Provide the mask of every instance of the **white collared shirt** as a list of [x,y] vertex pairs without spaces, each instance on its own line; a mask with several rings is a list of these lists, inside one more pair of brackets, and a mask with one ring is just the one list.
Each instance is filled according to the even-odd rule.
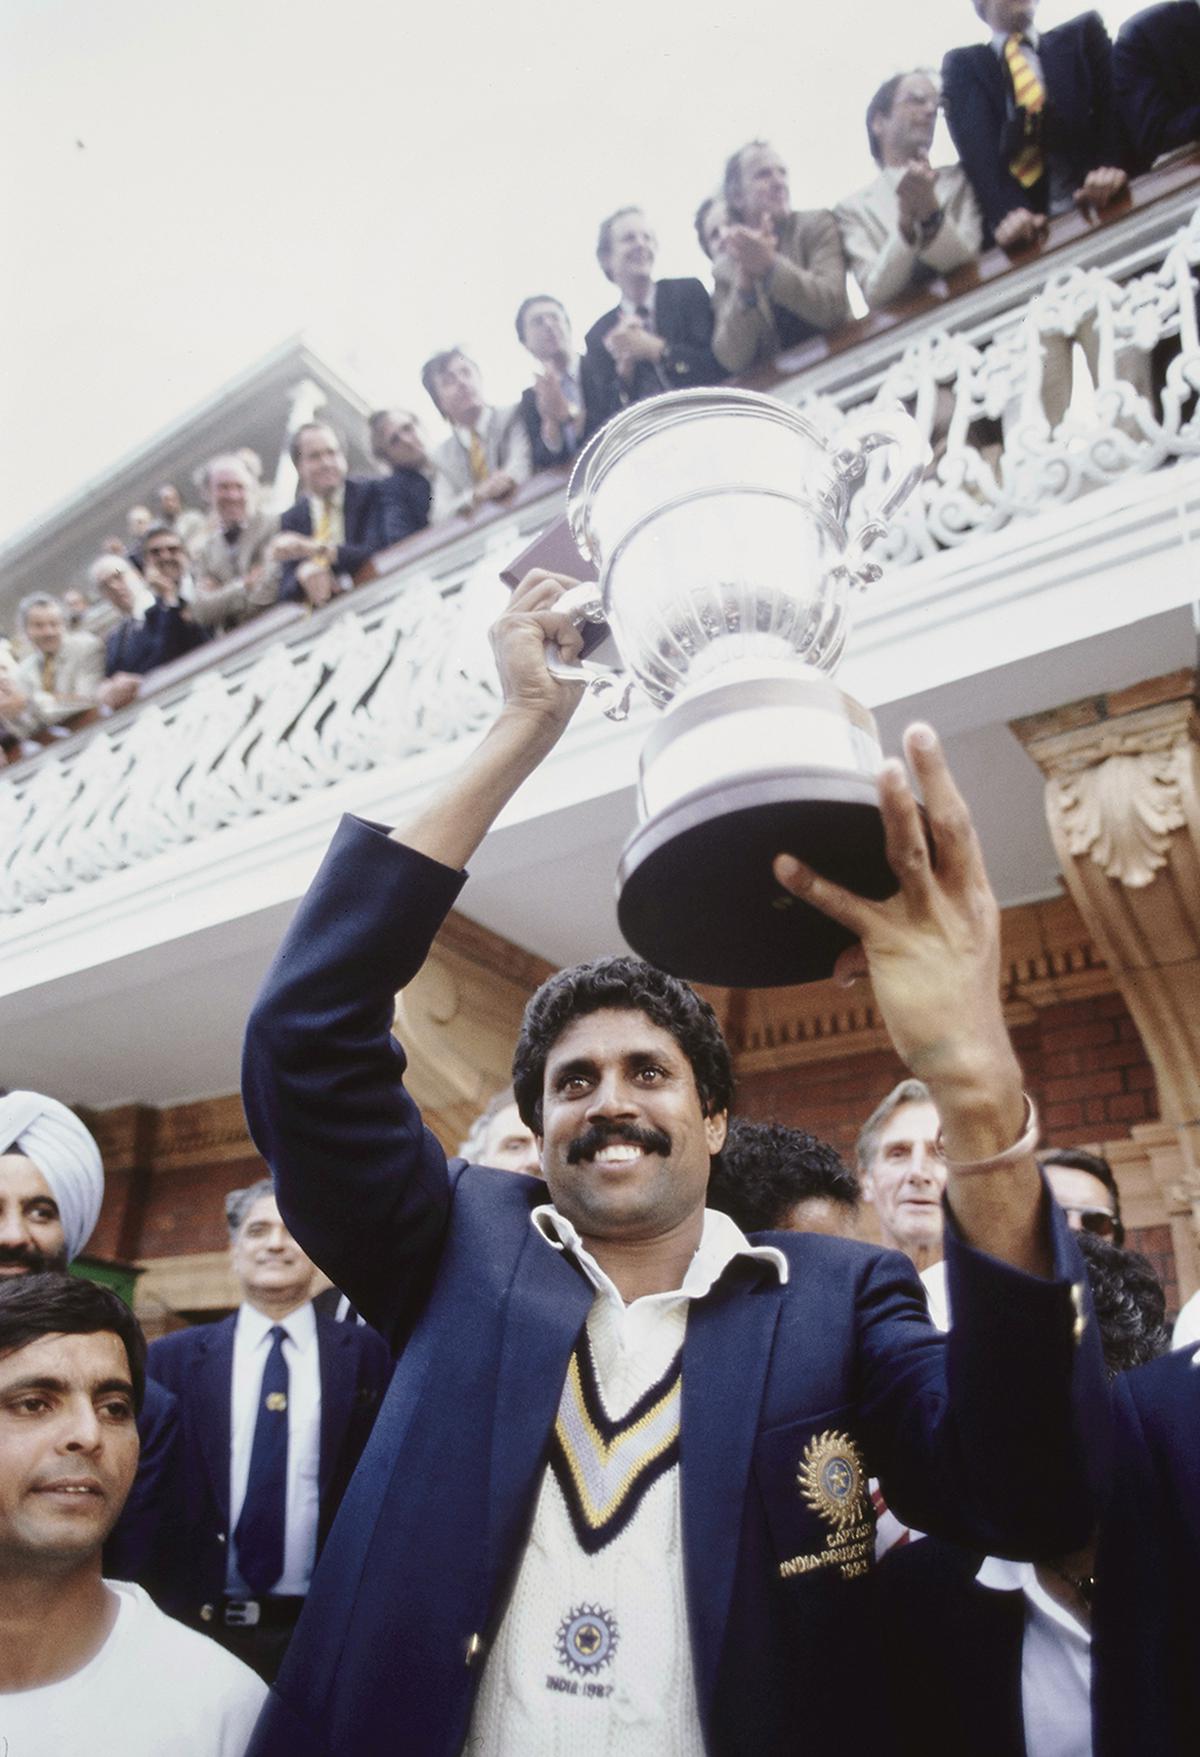
[[1025,1626],[1022,1649],[1022,1706],[1027,1757],[1092,1757],[1090,1633],[1045,1590],[1033,1564],[985,1556],[975,1578],[979,1584],[993,1590],[1022,1592],[1025,1600]]
[[1022,33],[998,31],[993,33],[990,42],[993,50],[1002,62],[1005,62],[1005,46],[1012,34],[1020,34],[1022,53],[1043,87],[1045,83],[1038,47],[1040,40],[1040,34],[1035,27],[1031,26]]
[[327,503],[321,496],[308,496],[312,534],[316,535],[325,507],[329,508],[331,533],[330,541],[336,549],[341,547],[345,542],[344,509],[345,487],[344,481]]
[[[656,289],[657,283],[652,283],[648,295],[639,303],[648,311],[649,317],[642,319],[652,331],[656,331]],[[620,303],[620,310],[623,316],[638,316],[639,302],[633,300],[623,296]]]
[[[283,1570],[271,1596],[300,1596],[307,1592],[315,1560],[319,1511],[319,1471],[321,1392],[319,1355],[315,1314],[311,1303],[305,1303],[280,1322],[288,1334],[282,1349],[289,1373],[286,1514]],[[245,1497],[263,1372],[271,1346],[270,1331],[277,1321],[244,1303],[238,1310],[235,1329],[231,1391],[230,1522],[227,1588],[234,1596],[250,1596],[238,1572],[234,1535]]]

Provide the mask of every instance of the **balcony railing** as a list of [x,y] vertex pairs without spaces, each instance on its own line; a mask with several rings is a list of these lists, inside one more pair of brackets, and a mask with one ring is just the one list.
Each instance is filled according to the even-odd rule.
[[[83,729],[0,776],[0,943],[38,908],[102,879],[370,769],[395,764],[433,777],[448,760],[445,747],[480,727],[495,704],[495,684],[483,630],[504,597],[495,576],[532,535],[559,514],[566,472],[548,472],[528,484],[505,506],[419,535],[376,558],[356,591],[315,616],[296,605],[280,605],[225,640],[153,675],[138,705]],[[966,548],[983,555],[989,536],[1092,495],[1098,512],[1130,495],[1132,481],[1180,465],[1195,509],[1200,477],[1185,462],[1200,451],[1200,359],[1194,270],[1200,261],[1197,159],[1141,178],[1123,213],[1092,226],[1076,215],[1054,222],[1048,247],[1013,262],[997,252],[905,302],[788,356],[747,382],[802,406],[830,433],[850,410],[903,403],[934,443],[937,462],[895,526],[882,559],[893,564],[884,591],[902,595],[910,571],[954,574]],[[1043,363],[1048,347],[1067,354],[1078,337],[1090,347],[1096,374],[1055,427],[1046,416]],[[1141,361],[1144,395],[1125,374],[1129,360]]]

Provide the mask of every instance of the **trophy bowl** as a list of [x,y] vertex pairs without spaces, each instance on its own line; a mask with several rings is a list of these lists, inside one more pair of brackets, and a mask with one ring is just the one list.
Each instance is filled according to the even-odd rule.
[[[851,935],[779,885],[771,872],[772,857],[786,850],[865,897],[884,898],[898,888],[885,854],[875,779],[883,760],[874,719],[831,678],[848,638],[850,590],[880,575],[864,552],[920,478],[929,454],[915,424],[901,412],[848,421],[830,442],[795,409],[770,397],[737,389],[675,391],[634,405],[614,417],[581,453],[568,487],[567,516],[577,546],[598,567],[598,582],[570,591],[559,605],[578,622],[607,622],[623,662],[627,689],[610,716],[622,718],[634,687],[663,712],[639,754],[638,827],[623,849],[618,870],[618,919],[627,942],[645,959],[686,978],[727,987],[790,985],[827,976]],[[897,463],[848,531],[851,504],[873,450],[895,447]],[[612,689],[614,672],[589,660],[573,665],[551,660],[555,673]]]

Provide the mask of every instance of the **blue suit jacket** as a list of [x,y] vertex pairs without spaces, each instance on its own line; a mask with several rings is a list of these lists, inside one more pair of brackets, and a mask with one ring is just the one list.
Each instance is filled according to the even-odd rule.
[[[542,1182],[447,1160],[402,1086],[403,1054],[390,1035],[395,993],[416,973],[463,877],[347,818],[293,923],[249,1019],[243,1098],[252,1134],[275,1172],[280,1206],[295,1235],[401,1354],[378,1422],[334,1526],[293,1644],[250,1749],[274,1757],[449,1757],[463,1748],[478,1671],[467,1663],[472,1634],[488,1639],[501,1619],[535,1505],[568,1361],[594,1297],[590,1282],[530,1226],[530,1210],[547,1196]],[[781,1578],[781,1562],[822,1548],[825,1527],[796,1491],[796,1466],[813,1436],[842,1430],[856,1438],[901,1517],[993,1551],[1051,1551],[1081,1539],[1090,1519],[1089,1495],[1081,1433],[1105,1408],[1092,1324],[1077,1345],[1070,1283],[1083,1277],[1069,1234],[1054,1215],[1055,1280],[1041,1283],[950,1244],[954,1332],[945,1340],[929,1324],[919,1283],[906,1259],[826,1237],[775,1235],[792,1268],[786,1288],[754,1261],[737,1258],[689,1317],[683,1354],[682,1537],[699,1708],[711,1751],[757,1757],[796,1749],[864,1751],[876,1731],[869,1618],[873,1582],[826,1567]]]
[[[943,60],[942,79],[946,119],[959,157],[977,196],[989,235],[1008,212],[1017,207],[1045,210],[1047,178],[1025,190],[1007,168],[1020,143],[1008,70],[988,42],[950,50]],[[1099,14],[1092,10],[1040,35],[1037,52],[1042,65],[1047,96],[1043,125],[1045,147],[1065,159],[1076,188],[1098,166],[1123,164],[1127,155],[1118,135],[1113,101],[1110,42]]]
[[[162,1337],[150,1344],[148,1370],[159,1384],[175,1394],[179,1406],[181,1431],[180,1464],[159,1596],[164,1609],[183,1620],[196,1624],[202,1605],[220,1600],[225,1590],[229,1512],[232,1370],[235,1317],[199,1326]],[[372,1427],[391,1367],[385,1344],[371,1329],[318,1317],[317,1330],[321,1385],[318,1546],[324,1542],[338,1504]]]
[[423,472],[407,466],[393,471],[388,477],[379,480],[377,487],[378,548],[385,548],[428,526],[433,484]]
[[122,672],[144,675],[208,642],[212,638],[210,631],[183,617],[180,606],[167,606],[158,601],[148,607],[144,620],[139,624],[126,617],[106,638],[105,671],[107,677]]
[[1111,1497],[1101,1526],[1093,1623],[1097,1757],[1194,1757],[1200,1746],[1200,1417],[1200,1350],[1186,1347],[1121,1376],[1114,1386],[1115,1454]]
[[158,1596],[165,1535],[164,1520],[168,1526],[178,1487],[181,1438],[177,1398],[153,1380],[147,1377],[143,1404],[137,1422],[140,1450],[136,1477],[121,1514],[104,1547],[104,1571],[107,1578],[136,1581]]
[[[344,543],[337,549],[333,569],[334,573],[354,575],[383,544],[378,479],[348,477],[345,482],[343,504]],[[280,518],[280,529],[311,537],[313,533],[310,502],[303,494]],[[279,594],[279,600],[302,600],[305,594],[296,576],[300,562],[284,563]]]
[[699,279],[665,279],[655,283],[655,330],[668,344],[667,352],[657,365],[640,361],[631,387],[624,384],[603,341],[620,317],[620,305],[603,315],[587,332],[581,370],[587,436],[598,430],[611,416],[630,403],[673,389],[718,384],[727,376],[712,353],[713,313],[710,295]]
[[1200,11],[1193,0],[1168,0],[1135,15],[1120,28],[1113,50],[1113,80],[1116,97],[1138,169],[1146,169],[1159,154],[1200,138]]

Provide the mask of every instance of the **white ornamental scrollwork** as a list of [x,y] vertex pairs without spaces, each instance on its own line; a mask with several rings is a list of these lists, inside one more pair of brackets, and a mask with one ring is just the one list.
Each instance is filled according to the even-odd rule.
[[1185,742],[1180,738],[1163,747],[1132,750],[1115,749],[1103,759],[1053,777],[1050,783],[1051,803],[1063,830],[1069,853],[1075,857],[1089,856],[1106,876],[1134,889],[1149,886],[1168,860],[1172,835],[1187,823],[1183,803],[1183,764],[1189,759]]

